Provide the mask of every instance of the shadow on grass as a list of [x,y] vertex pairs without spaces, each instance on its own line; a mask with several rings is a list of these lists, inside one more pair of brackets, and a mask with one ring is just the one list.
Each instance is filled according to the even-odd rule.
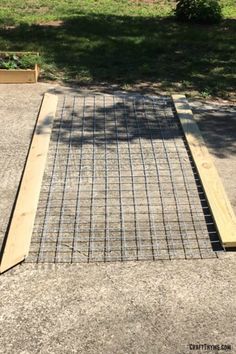
[[189,91],[196,91],[206,96],[211,95],[222,97],[228,97],[234,90],[234,68],[236,64],[235,54],[236,48],[235,38],[236,26],[236,20],[228,20],[217,26],[211,26],[189,25],[177,23],[172,19],[141,17],[109,16],[93,14],[89,15],[73,15],[61,22],[35,25],[22,24],[15,27],[2,27],[0,31],[0,44],[3,50],[26,50],[39,51],[43,54],[44,66],[44,78],[50,78],[61,79],[65,82],[84,84],[98,84],[105,83],[125,86],[146,82],[147,91],[153,91],[154,84],[156,90]]

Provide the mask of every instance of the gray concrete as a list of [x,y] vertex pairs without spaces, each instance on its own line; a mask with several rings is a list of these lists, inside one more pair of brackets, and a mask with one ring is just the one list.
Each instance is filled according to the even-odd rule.
[[[163,353],[171,354],[200,353],[200,351],[189,351],[188,343],[229,344],[233,346],[231,353],[236,353],[236,254],[232,252],[218,259],[151,262],[80,265],[35,266],[28,264],[23,264],[2,275],[0,281],[0,353],[140,353]],[[53,87],[47,84],[35,85],[0,85],[1,133],[0,151],[1,193],[0,211],[1,235],[5,231],[16,192],[27,151],[33,126],[43,93]],[[220,174],[223,180],[233,205],[236,211],[236,184],[234,176],[236,168],[235,109],[225,104],[193,102],[194,110]],[[64,90],[58,86],[57,93]]]

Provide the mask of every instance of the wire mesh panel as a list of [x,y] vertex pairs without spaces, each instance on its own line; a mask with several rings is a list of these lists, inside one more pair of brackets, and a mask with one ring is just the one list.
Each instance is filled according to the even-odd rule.
[[60,100],[54,125],[49,151],[48,162],[44,176],[28,261],[33,262],[78,262],[173,259],[178,258],[198,258],[215,257],[219,243],[200,183],[189,154],[178,119],[174,113],[172,104],[169,98],[133,95],[96,95],[92,96],[67,96]]

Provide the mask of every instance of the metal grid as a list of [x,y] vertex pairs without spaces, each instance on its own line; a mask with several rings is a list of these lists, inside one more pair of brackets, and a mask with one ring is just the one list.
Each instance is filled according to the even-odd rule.
[[48,159],[41,192],[28,262],[76,262],[172,259],[179,258],[206,258],[218,256],[214,250],[219,249],[219,243],[200,183],[189,154],[178,119],[174,113],[172,104],[169,98],[133,95],[96,95],[92,96],[65,96],[59,103],[57,114],[53,129]]

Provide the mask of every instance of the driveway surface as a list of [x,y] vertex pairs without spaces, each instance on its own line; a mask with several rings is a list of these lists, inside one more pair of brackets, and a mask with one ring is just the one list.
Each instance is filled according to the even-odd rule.
[[[103,264],[99,263],[89,264],[55,265],[49,264],[37,265],[24,263],[0,276],[0,353],[58,353],[158,353],[162,354],[216,353],[216,350],[191,350],[189,344],[231,345],[231,353],[236,353],[236,252],[226,252],[218,258],[206,259],[147,261]],[[60,95],[75,90],[47,84],[41,83],[34,85],[0,85],[1,134],[0,147],[1,198],[0,205],[0,232],[3,237],[8,223],[38,110],[44,92],[51,91]],[[236,107],[225,103],[190,101],[192,107],[233,206],[236,212],[236,184],[234,176],[236,169]]]

